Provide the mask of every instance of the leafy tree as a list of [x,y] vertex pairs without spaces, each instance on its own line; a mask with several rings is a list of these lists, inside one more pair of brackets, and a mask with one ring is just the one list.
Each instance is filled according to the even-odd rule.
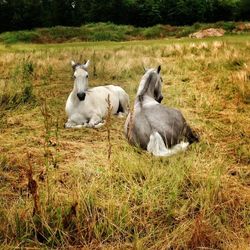
[[35,27],[40,26],[41,20],[41,1],[35,0],[1,0],[0,5],[0,22],[1,20],[0,29],[1,31],[5,30],[9,30],[28,29]]
[[250,0],[111,0],[109,1],[103,0],[15,0],[0,0],[0,32],[8,30],[29,29],[35,27],[48,27],[57,25],[72,26],[76,26],[90,22],[106,22],[108,21],[119,24],[130,24],[138,26],[149,26],[160,23],[165,24],[173,24],[178,25],[191,24],[195,22],[213,22],[221,20],[245,20],[250,19]]
[[239,5],[239,12],[238,19],[245,20],[250,20],[250,0],[242,0]]

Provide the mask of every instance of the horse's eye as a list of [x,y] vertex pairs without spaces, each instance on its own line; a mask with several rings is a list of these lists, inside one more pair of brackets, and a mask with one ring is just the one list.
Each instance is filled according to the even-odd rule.
[[88,78],[88,75],[86,75],[86,78]]

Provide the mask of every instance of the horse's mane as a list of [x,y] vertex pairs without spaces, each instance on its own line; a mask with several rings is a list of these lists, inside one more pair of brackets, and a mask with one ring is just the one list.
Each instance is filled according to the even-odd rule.
[[[143,100],[143,98],[146,92],[148,91],[149,87],[153,88],[155,83],[157,81],[155,81],[155,77],[154,77],[156,73],[155,72],[151,72],[148,77],[146,81],[142,90],[138,96],[138,97],[140,104]],[[154,80],[155,82],[153,82]]]

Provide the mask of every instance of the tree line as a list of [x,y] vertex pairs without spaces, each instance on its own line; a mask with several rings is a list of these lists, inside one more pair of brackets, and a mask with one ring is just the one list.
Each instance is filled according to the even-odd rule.
[[250,19],[250,0],[144,0],[86,0],[0,0],[0,32],[14,30],[29,29],[37,27],[49,27],[58,25],[67,26],[79,26],[86,23],[95,22],[112,22],[116,24],[129,24],[142,27],[151,26],[156,24],[187,25],[197,22],[235,21]]

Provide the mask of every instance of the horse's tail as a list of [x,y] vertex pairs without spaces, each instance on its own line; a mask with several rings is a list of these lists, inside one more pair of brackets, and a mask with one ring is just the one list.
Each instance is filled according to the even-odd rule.
[[151,153],[156,156],[171,156],[178,153],[186,150],[189,144],[189,142],[180,142],[180,143],[175,145],[169,149],[166,146],[161,135],[157,132],[152,132],[151,136],[150,134],[150,139],[148,144],[147,147],[147,151]]

